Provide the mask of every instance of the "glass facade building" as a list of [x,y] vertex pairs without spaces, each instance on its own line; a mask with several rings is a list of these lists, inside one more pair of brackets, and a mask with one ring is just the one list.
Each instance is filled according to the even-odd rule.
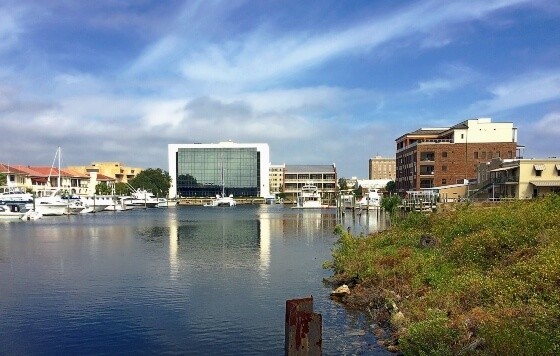
[[203,144],[169,145],[169,165],[172,182],[170,194],[183,197],[212,197],[218,194],[232,195],[236,197],[263,197],[269,195],[268,171],[269,163],[268,144],[239,144],[226,142],[218,144]]

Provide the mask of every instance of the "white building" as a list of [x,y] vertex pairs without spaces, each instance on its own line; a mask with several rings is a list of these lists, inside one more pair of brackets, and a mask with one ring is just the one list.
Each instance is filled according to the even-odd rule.
[[196,197],[212,197],[218,194],[233,195],[237,197],[269,197],[269,171],[270,161],[268,144],[262,143],[254,143],[242,144],[230,142],[221,142],[217,144],[168,144],[168,155],[169,173],[172,179],[169,196]]

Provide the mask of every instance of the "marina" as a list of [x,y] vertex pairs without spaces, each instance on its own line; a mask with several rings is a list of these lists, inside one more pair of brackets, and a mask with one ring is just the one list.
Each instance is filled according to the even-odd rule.
[[313,294],[316,312],[323,316],[323,354],[387,354],[378,345],[364,316],[347,310],[329,298],[330,287],[323,285],[323,278],[330,276],[330,271],[322,269],[322,262],[330,258],[331,249],[337,238],[332,232],[338,222],[349,227],[358,234],[376,231],[382,223],[374,219],[353,219],[349,216],[343,220],[332,210],[295,210],[281,204],[239,205],[234,209],[209,209],[199,206],[178,206],[172,209],[134,209],[125,213],[83,214],[45,218],[32,223],[6,222],[0,225],[0,312],[4,321],[0,325],[0,341],[6,354],[66,353],[75,354],[127,353],[132,354],[200,354],[245,355],[282,354],[284,345],[284,309],[286,300]]

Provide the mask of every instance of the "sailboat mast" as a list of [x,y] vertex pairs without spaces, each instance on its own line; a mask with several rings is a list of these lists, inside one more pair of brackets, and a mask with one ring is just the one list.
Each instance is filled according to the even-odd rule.
[[60,187],[61,185],[61,174],[60,170],[61,164],[61,150],[59,145],[57,152],[58,150],[58,174],[57,187]]

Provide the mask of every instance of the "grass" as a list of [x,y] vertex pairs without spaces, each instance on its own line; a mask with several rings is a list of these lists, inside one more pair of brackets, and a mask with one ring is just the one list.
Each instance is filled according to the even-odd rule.
[[[400,351],[405,354],[418,355],[475,354],[560,355],[560,246],[560,196],[552,195],[543,199],[528,201],[515,201],[488,207],[462,204],[453,210],[428,215],[412,214],[391,229],[365,238],[354,236],[339,228],[339,239],[333,251],[333,259],[324,265],[332,269],[339,280],[355,279],[396,305],[403,316],[397,326],[393,325]],[[427,238],[430,245],[422,244]]]

